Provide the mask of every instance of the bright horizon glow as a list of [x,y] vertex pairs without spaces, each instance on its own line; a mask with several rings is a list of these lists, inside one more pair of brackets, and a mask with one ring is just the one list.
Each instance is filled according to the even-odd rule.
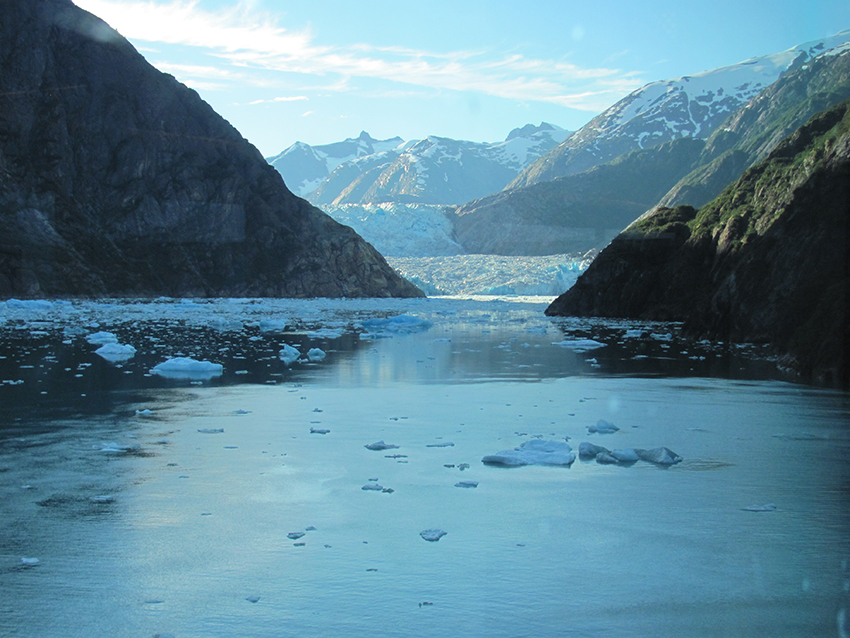
[[363,129],[380,139],[398,135],[407,140],[435,135],[480,141],[499,141],[513,128],[544,120],[573,131],[633,90],[649,82],[688,75],[787,49],[850,28],[850,6],[847,1],[750,3],[746,9],[728,0],[719,0],[710,7],[688,8],[670,0],[656,0],[649,6],[616,5],[605,12],[558,0],[536,0],[520,5],[502,0],[436,0],[425,7],[401,7],[386,0],[365,0],[361,3],[332,0],[299,3],[264,0],[76,0],[77,5],[100,17],[126,37],[155,66],[193,88],[266,156],[276,155],[297,140],[316,145],[354,137]]

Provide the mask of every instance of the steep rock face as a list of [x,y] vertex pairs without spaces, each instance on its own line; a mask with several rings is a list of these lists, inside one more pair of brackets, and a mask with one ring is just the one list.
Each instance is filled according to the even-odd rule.
[[488,196],[468,203],[456,210],[454,217],[455,238],[467,252],[508,255],[540,255],[582,252],[603,247],[624,228],[637,218],[685,174],[689,171],[703,148],[702,140],[681,139],[643,151],[635,151],[609,164],[598,166],[585,172]]
[[512,189],[584,171],[637,149],[643,149],[684,137],[707,139],[728,116],[778,79],[784,71],[802,67],[810,60],[850,41],[850,31],[844,31],[832,37],[800,45],[784,52],[751,59],[738,64],[680,78],[650,83],[620,100],[523,171],[507,188]]
[[848,318],[850,203],[850,101],[816,116],[775,149],[763,162],[746,171],[740,180],[699,211],[687,206],[660,209],[638,221],[612,242],[571,288],[548,307],[548,315],[627,317],[684,321],[692,335],[727,341],[768,343],[807,379],[846,386],[850,380],[850,324]]
[[419,290],[396,275],[372,246],[287,190],[278,174],[246,140],[192,91],[149,65],[130,44],[99,19],[77,8],[68,0],[13,0],[0,4],[0,252],[0,296],[100,296],[104,295],[241,296],[363,296],[420,295]]

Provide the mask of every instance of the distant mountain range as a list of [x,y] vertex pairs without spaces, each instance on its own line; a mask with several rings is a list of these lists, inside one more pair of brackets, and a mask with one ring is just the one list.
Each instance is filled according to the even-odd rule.
[[560,176],[577,173],[610,161],[633,150],[644,149],[672,140],[685,137],[707,139],[731,114],[754,98],[787,71],[803,67],[809,60],[850,42],[850,29],[831,37],[799,45],[783,52],[750,59],[737,64],[675,79],[653,82],[633,92],[613,105],[528,167],[507,188],[515,188],[554,179]]
[[503,142],[482,143],[432,136],[425,139],[405,142],[398,137],[377,141],[364,131],[358,137],[327,145],[315,146],[297,142],[278,155],[266,160],[281,173],[292,192],[318,205],[401,203],[418,204],[457,205],[501,190],[532,162],[566,139],[570,132],[550,124],[543,123],[514,129]]
[[457,209],[454,218],[455,238],[467,251],[535,255],[603,248],[617,233],[643,214],[658,205],[690,204],[699,206],[714,198],[749,167],[764,157],[784,138],[818,112],[850,97],[850,47],[842,46],[787,71],[774,83],[728,116],[708,139],[683,137],[643,150],[634,150],[611,161],[585,171],[505,191],[468,203]]
[[[849,29],[831,37],[737,64],[687,77],[650,83],[621,100],[572,134],[547,124],[516,129],[500,144],[480,144],[434,137],[406,143],[399,138],[375,140],[363,132],[359,138],[321,147],[298,143],[270,160],[293,190],[347,224],[356,219],[356,229],[369,241],[399,251],[403,244],[387,241],[393,234],[377,226],[391,220],[396,233],[427,209],[401,210],[407,204],[443,204],[452,229],[449,235],[428,208],[429,224],[440,236],[439,242],[425,240],[422,224],[416,224],[419,253],[439,245],[441,251],[453,250],[452,241],[464,252],[510,255],[542,255],[602,249],[625,226],[656,206],[686,203],[698,206],[710,200],[815,113],[850,97],[850,33]],[[373,205],[393,206],[391,216]]]

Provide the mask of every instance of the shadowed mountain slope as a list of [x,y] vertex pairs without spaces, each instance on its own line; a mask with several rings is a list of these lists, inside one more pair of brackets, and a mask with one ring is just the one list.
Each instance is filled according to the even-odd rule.
[[414,296],[422,292],[396,275],[377,252],[352,231],[289,192],[281,178],[254,147],[191,90],[153,67],[124,39],[102,21],[65,0],[12,0],[0,3],[0,235],[0,296]]
[[847,387],[850,376],[850,325],[848,319],[850,204],[850,101],[819,114],[774,149],[763,162],[746,171],[738,181],[700,210],[687,206],[659,209],[638,221],[615,239],[598,257],[572,288],[555,300],[546,311],[548,315],[624,317],[683,321],[691,335],[725,341],[766,343],[805,379]]

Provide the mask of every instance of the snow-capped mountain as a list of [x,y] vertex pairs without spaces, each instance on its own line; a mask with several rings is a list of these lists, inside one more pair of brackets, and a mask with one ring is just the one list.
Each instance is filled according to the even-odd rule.
[[653,82],[635,91],[612,106],[522,172],[507,188],[514,188],[554,179],[560,176],[578,173],[608,162],[630,151],[652,147],[664,142],[683,137],[706,139],[732,113],[778,79],[782,72],[805,65],[807,61],[828,51],[845,46],[850,42],[850,30],[846,30],[832,37],[799,45],[783,52],[755,58],[733,65],[675,79]]
[[302,197],[313,191],[339,166],[357,159],[372,156],[378,156],[398,149],[400,153],[406,144],[399,136],[385,140],[376,140],[364,131],[356,138],[349,138],[343,141],[325,145],[311,146],[301,142],[297,142],[276,156],[271,157],[266,160],[281,173],[289,189],[295,194]]
[[268,161],[281,173],[290,189],[319,206],[350,204],[373,204],[390,202],[447,205],[459,204],[500,190],[534,160],[547,152],[567,137],[569,132],[548,123],[539,126],[529,125],[513,130],[504,141],[495,143],[479,143],[434,136],[405,143],[399,138],[377,141],[364,132],[359,137],[334,144],[313,147],[299,142]]

